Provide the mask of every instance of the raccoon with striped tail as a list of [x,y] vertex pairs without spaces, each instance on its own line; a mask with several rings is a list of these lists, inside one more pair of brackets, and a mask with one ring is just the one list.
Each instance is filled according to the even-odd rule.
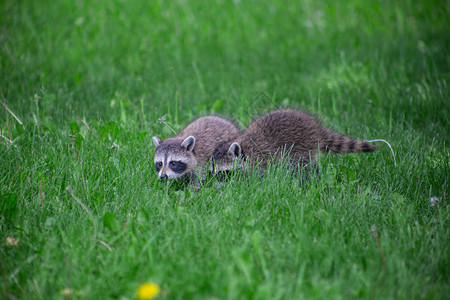
[[214,173],[232,170],[235,166],[244,167],[258,165],[263,172],[269,160],[279,160],[287,157],[289,162],[296,168],[309,166],[315,162],[318,152],[345,153],[373,152],[376,148],[367,141],[356,140],[330,131],[322,127],[315,117],[301,111],[290,109],[283,109],[270,112],[258,118],[250,124],[246,130],[238,136],[222,144],[217,148],[212,157],[213,163],[211,169]]
[[192,122],[174,137],[162,140],[154,135],[153,142],[156,148],[154,156],[154,162],[156,171],[160,179],[194,178],[196,174],[203,175],[207,164],[210,158],[219,145],[229,140],[235,139],[238,135],[240,131],[233,123],[223,118],[216,116],[207,116],[196,119]]

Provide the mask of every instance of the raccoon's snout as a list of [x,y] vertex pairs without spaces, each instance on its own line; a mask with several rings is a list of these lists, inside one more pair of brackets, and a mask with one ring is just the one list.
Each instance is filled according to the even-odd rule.
[[160,177],[160,179],[164,180],[169,178],[168,177],[166,174],[162,174]]

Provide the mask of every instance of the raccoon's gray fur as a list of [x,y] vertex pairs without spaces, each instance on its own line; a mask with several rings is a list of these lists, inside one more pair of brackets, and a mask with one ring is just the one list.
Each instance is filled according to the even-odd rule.
[[205,116],[195,120],[179,133],[175,137],[169,138],[163,141],[157,137],[153,137],[153,142],[156,147],[154,158],[155,168],[160,179],[169,179],[180,178],[186,175],[191,175],[198,171],[201,171],[205,166],[217,147],[226,141],[235,139],[239,132],[238,128],[231,122],[220,117],[214,116]]
[[260,167],[264,168],[269,159],[278,159],[285,155],[289,158],[289,161],[297,166],[307,166],[313,163],[319,151],[338,153],[371,152],[375,150],[375,147],[367,142],[355,140],[330,131],[322,127],[314,117],[306,113],[297,110],[289,109],[284,109],[271,112],[258,118],[250,124],[246,130],[236,138],[220,145],[213,155],[213,159],[215,164],[214,169],[216,172],[229,170],[233,168],[233,162],[237,160],[242,164],[241,158],[253,164],[258,163]]

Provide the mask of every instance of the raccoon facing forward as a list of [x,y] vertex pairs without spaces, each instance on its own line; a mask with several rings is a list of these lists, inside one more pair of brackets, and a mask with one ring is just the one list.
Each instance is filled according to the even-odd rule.
[[155,168],[160,179],[173,179],[191,175],[202,171],[218,146],[226,141],[235,139],[239,133],[239,129],[231,122],[220,117],[214,116],[205,116],[195,120],[174,137],[162,140],[157,137],[153,137],[153,142],[156,147],[154,158]]
[[263,170],[269,160],[275,160],[285,157],[296,167],[307,166],[314,162],[319,151],[337,153],[371,152],[375,150],[374,146],[367,142],[352,139],[330,131],[322,127],[315,117],[301,111],[290,109],[283,109],[274,111],[260,117],[251,123],[245,131],[236,138],[220,145],[213,155],[214,165],[214,172],[231,170],[234,166],[234,162],[238,161],[241,168],[243,162],[259,165]]

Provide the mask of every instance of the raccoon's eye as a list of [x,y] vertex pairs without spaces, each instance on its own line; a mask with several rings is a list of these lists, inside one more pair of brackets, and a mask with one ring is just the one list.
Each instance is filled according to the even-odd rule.
[[155,168],[157,171],[158,173],[159,171],[160,170],[162,166],[162,162],[156,162],[155,164]]
[[187,167],[188,166],[184,163],[179,161],[171,161],[169,164],[170,168],[175,172],[177,173],[181,173],[185,171]]

